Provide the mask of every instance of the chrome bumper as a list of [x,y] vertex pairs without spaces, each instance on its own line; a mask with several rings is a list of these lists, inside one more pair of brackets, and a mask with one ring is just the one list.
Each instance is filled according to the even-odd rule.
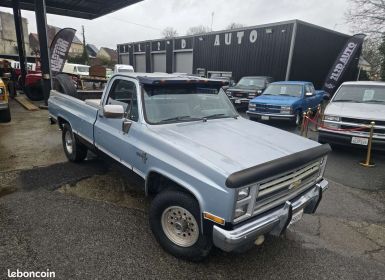
[[247,115],[262,116],[267,116],[273,119],[291,119],[295,118],[295,115],[291,114],[278,114],[260,113],[247,110],[246,113]]
[[0,110],[4,110],[8,109],[8,105],[9,107],[8,102],[0,102]]
[[226,230],[215,225],[213,228],[213,241],[215,246],[227,252],[232,251],[244,245],[254,242],[258,236],[265,234],[269,234],[277,236],[281,235],[287,228],[291,220],[293,214],[303,209],[305,213],[314,213],[316,210],[322,198],[322,194],[328,187],[328,182],[324,179],[303,194],[290,201],[287,201],[282,207],[267,214],[261,214],[259,218],[230,231]]
[[235,104],[243,104],[247,103],[248,104],[252,98],[248,99],[249,98],[234,97],[230,97],[230,100]]

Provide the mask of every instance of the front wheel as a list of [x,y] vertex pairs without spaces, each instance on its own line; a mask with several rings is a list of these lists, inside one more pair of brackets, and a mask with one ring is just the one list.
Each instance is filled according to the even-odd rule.
[[75,136],[72,131],[71,126],[67,123],[66,122],[63,126],[62,133],[62,140],[64,151],[68,160],[74,162],[78,162],[82,161],[86,158],[87,154],[87,148],[81,143],[79,141]]
[[199,206],[196,200],[190,195],[183,192],[175,191],[164,191],[157,195],[153,200],[150,211],[150,223],[151,229],[157,240],[166,251],[177,257],[192,261],[199,261],[205,258],[210,252],[212,245],[211,237],[207,233],[203,234],[200,226],[201,222]]

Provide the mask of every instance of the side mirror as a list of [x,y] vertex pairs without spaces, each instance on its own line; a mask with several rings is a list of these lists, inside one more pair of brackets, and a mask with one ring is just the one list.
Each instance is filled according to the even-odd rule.
[[305,95],[306,97],[310,97],[315,95],[311,92],[306,92]]
[[104,117],[109,118],[123,118],[124,114],[124,109],[122,105],[105,105],[103,108],[103,113]]

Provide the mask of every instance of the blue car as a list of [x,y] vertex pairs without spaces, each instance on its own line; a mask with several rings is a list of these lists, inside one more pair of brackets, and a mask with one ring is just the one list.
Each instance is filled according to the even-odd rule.
[[317,109],[318,105],[322,103],[325,97],[325,91],[316,91],[313,84],[311,82],[297,81],[285,81],[283,82],[275,82],[270,84],[263,94],[255,98],[250,101],[247,113],[251,120],[256,120],[258,119],[266,121],[273,119],[282,120],[289,120],[298,126],[301,122],[303,112],[308,110],[309,107],[314,111]]

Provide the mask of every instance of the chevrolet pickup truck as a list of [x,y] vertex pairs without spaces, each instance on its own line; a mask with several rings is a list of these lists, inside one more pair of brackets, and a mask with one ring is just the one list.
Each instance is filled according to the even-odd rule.
[[126,73],[114,75],[109,81],[100,99],[81,100],[65,93],[71,85],[71,81],[60,87],[63,92],[53,90],[48,101],[49,112],[52,119],[61,128],[64,151],[70,161],[78,162],[85,159],[88,149],[107,155],[143,178],[145,193],[154,196],[149,212],[150,226],[157,240],[164,249],[175,256],[194,261],[203,260],[214,246],[226,251],[244,251],[255,243],[260,244],[266,234],[281,235],[290,224],[299,220],[304,213],[314,213],[328,184],[323,175],[330,147],[275,128],[241,118],[222,89],[223,82],[196,77],[182,76],[158,73]]
[[253,120],[259,119],[266,121],[273,119],[280,120],[288,120],[298,126],[301,122],[303,112],[307,111],[309,108],[314,111],[317,109],[318,105],[322,103],[325,98],[325,91],[316,91],[312,83],[311,82],[293,81],[291,82],[285,81],[283,82],[276,82],[269,85],[262,95],[255,98],[250,101],[248,111],[245,113]]
[[331,101],[325,109],[323,122],[323,126],[319,128],[319,142],[324,143],[336,144],[354,147],[361,147],[365,148],[368,144],[369,132],[368,126],[373,120],[375,123],[372,146],[375,149],[385,151],[385,82],[365,82],[347,82],[343,83],[334,95]]
[[227,89],[226,93],[235,106],[240,108],[245,107],[247,108],[249,101],[257,96],[261,95],[267,86],[273,81],[273,77],[261,76],[248,76],[240,79],[238,83],[234,86]]

